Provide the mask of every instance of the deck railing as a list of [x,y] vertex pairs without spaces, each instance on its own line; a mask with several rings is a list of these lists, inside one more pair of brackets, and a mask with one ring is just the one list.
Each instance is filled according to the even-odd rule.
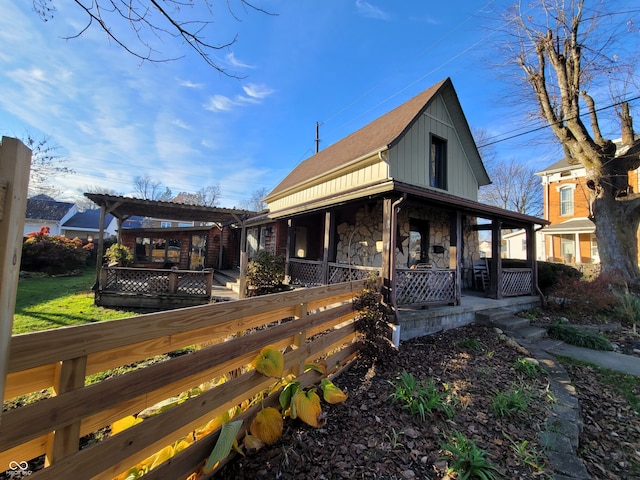
[[[42,479],[81,478],[111,479],[166,447],[184,438],[189,439],[189,446],[145,475],[145,479],[185,478],[201,468],[217,440],[218,430],[192,442],[197,429],[268,388],[274,381],[247,367],[264,346],[273,345],[285,352],[285,373],[294,373],[303,386],[318,382],[321,375],[313,370],[303,374],[304,365],[323,357],[331,374],[352,360],[357,352],[352,301],[365,282],[352,282],[150,314],[118,320],[56,329],[12,337],[4,400],[50,388],[50,397],[2,413],[0,424],[0,465],[23,464],[46,454],[46,467],[33,476]],[[121,418],[134,414],[182,394],[184,401],[121,432],[80,450],[80,438],[93,432],[102,431]],[[239,437],[249,425],[254,412],[251,408],[233,419],[245,419]],[[140,363],[137,369],[117,374],[120,367]],[[264,404],[277,403],[277,393],[265,399]],[[159,355],[165,355],[160,362],[148,364]],[[196,345],[188,354],[179,350]],[[201,386],[203,393],[193,394]],[[216,383],[222,377],[228,381]]]
[[398,305],[417,306],[421,306],[433,304],[441,304],[454,303],[456,300],[456,269],[419,269],[396,269],[395,289],[396,291],[396,301]]
[[502,270],[502,294],[505,296],[513,296],[533,294],[533,273],[531,268],[506,268]]
[[185,270],[155,269],[120,267],[102,267],[101,272],[100,290],[106,292],[120,293],[125,294],[130,293],[141,294],[210,296],[211,291],[213,274],[212,270],[195,271]]

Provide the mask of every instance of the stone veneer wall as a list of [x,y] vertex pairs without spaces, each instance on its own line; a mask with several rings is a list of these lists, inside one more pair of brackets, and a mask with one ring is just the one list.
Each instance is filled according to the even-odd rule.
[[[337,248],[336,263],[350,263],[356,265],[380,267],[382,263],[382,203],[378,202],[374,207],[360,207],[356,213],[354,225],[344,222],[337,226]],[[429,247],[429,262],[436,268],[449,268],[450,248],[450,213],[441,210],[430,208],[405,207],[399,212],[398,219],[399,239],[400,243],[396,246],[396,268],[407,268],[407,256],[409,245],[410,218],[428,220],[430,229]],[[463,261],[463,276],[464,286],[468,286],[471,279],[470,273],[465,275],[466,270],[470,270],[473,259],[479,258],[478,233],[471,228],[476,224],[475,218],[466,217],[462,227],[464,244]],[[444,253],[434,253],[433,248],[436,244],[444,248]]]

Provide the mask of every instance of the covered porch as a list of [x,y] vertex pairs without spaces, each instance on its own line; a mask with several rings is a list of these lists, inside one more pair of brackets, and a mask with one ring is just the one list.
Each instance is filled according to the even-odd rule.
[[[495,299],[537,295],[537,275],[534,230],[536,224],[544,224],[543,220],[485,205],[434,190],[421,189],[396,183],[396,191],[391,195],[372,196],[367,199],[344,203],[326,211],[309,212],[290,217],[287,256],[287,274],[291,284],[305,286],[323,285],[362,279],[373,274],[382,277],[386,301],[397,309],[433,307],[439,305],[460,306],[463,291],[475,292],[485,297]],[[522,227],[526,233],[527,257],[524,268],[509,268],[503,264],[500,249],[502,232]],[[490,233],[493,247],[491,258],[483,259],[478,247],[481,230]]]
[[[99,260],[96,267],[95,300],[97,305],[114,307],[163,309],[185,307],[211,303],[214,269],[236,268],[240,262],[240,233],[245,221],[255,213],[250,211],[155,201],[100,194],[86,193],[85,195],[101,207],[100,229],[102,233],[105,214],[109,213],[118,220],[117,242],[126,246],[132,251],[134,258],[133,266],[108,265]],[[149,219],[176,220],[186,225],[172,228],[149,227],[129,229],[123,228],[124,222],[134,216],[139,216]],[[101,233],[98,248],[97,258],[102,260],[105,250]]]

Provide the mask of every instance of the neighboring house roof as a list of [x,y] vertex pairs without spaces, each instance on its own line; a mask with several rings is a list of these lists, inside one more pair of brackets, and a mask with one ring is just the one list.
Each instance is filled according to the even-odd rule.
[[569,159],[566,157],[548,166],[542,170],[534,174],[541,176],[561,171],[577,169],[584,168],[580,163],[570,163]]
[[140,216],[134,216],[136,215],[129,217],[125,220],[122,223],[122,229],[127,229],[142,228],[144,223],[144,217]]
[[40,195],[27,199],[26,220],[35,220],[58,221],[62,220],[74,206],[74,203],[64,202],[59,202],[45,195]]
[[300,185],[367,156],[384,151],[396,144],[426,109],[434,98],[441,93],[447,95],[447,107],[452,109],[451,115],[457,131],[467,133],[468,140],[462,142],[477,160],[471,164],[480,186],[490,182],[477,150],[451,81],[448,77],[429,88],[398,107],[373,121],[367,125],[312,156],[301,163],[267,196],[266,201]]
[[586,233],[595,233],[595,224],[587,218],[574,218],[558,224],[554,224],[543,228],[541,232],[545,234],[563,234]]
[[[100,209],[91,209],[83,212],[79,212],[77,213],[63,224],[62,227],[66,229],[99,231],[100,222]],[[105,214],[105,226],[111,225],[115,217],[110,214]]]

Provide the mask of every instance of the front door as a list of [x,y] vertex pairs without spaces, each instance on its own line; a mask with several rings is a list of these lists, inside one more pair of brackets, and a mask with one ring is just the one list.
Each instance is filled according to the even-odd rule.
[[429,226],[427,221],[421,220],[414,220],[413,218],[410,222],[409,243],[409,247],[407,267],[410,268],[418,264],[423,264],[428,263],[429,259],[428,255],[429,245]]

